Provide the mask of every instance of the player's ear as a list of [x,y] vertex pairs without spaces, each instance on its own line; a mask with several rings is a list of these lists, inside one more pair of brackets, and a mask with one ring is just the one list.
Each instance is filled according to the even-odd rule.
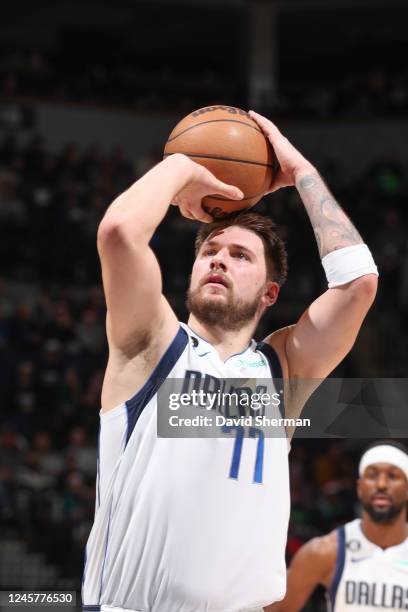
[[362,483],[361,482],[361,478],[358,478],[356,482],[356,490],[358,499],[361,500],[362,493],[361,491],[361,487]]
[[279,294],[279,290],[280,290],[279,284],[274,281],[267,281],[265,293],[266,303],[267,307],[269,307],[273,305],[277,300]]

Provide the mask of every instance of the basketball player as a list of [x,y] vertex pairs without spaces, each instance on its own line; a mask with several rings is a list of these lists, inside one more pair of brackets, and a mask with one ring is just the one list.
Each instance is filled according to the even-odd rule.
[[359,479],[357,483],[357,493],[363,508],[362,519],[357,519],[322,537],[314,538],[304,545],[294,556],[288,571],[287,593],[284,600],[266,608],[266,612],[294,612],[301,609],[317,585],[321,584],[327,589],[328,605],[332,612],[398,611],[408,609],[408,530],[406,509],[408,500],[408,455],[403,446],[392,442],[381,442],[372,446],[363,454],[359,466]]
[[[221,183],[208,170],[180,154],[173,155],[158,164],[112,203],[98,229],[98,243],[107,307],[107,333],[110,353],[103,386],[95,522],[87,544],[83,591],[84,610],[90,612],[237,612],[261,607],[284,597],[286,576],[284,557],[289,513],[288,446],[285,437],[263,438],[255,432],[243,441],[232,428],[217,438],[166,438],[157,436],[158,392],[163,379],[183,379],[188,387],[193,379],[199,386],[236,378],[270,379],[270,392],[276,391],[279,377],[326,377],[350,350],[376,292],[377,270],[367,246],[329,191],[316,169],[297,151],[270,121],[252,112],[272,144],[281,168],[269,191],[296,185],[313,225],[330,288],[314,301],[296,324],[271,334],[258,346],[251,340],[261,316],[275,303],[286,272],[286,253],[269,220],[253,213],[244,213],[234,220],[208,225],[212,220],[200,204],[209,193],[239,200],[244,195],[235,187]],[[188,293],[189,324],[179,323],[163,293],[159,265],[148,243],[173,202],[185,217],[203,221]],[[294,388],[287,405],[298,399]]]

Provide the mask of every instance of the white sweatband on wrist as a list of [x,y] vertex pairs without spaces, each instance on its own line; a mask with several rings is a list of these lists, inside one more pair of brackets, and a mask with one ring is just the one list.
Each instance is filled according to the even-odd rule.
[[359,465],[359,476],[362,477],[367,467],[376,463],[386,463],[397,467],[404,473],[408,481],[408,455],[401,450],[391,445],[383,444],[385,445],[379,445],[372,448],[365,452],[361,458]]
[[374,274],[378,276],[378,271],[369,248],[366,244],[357,244],[332,251],[322,258],[322,264],[326,274],[329,289],[340,286],[367,274]]

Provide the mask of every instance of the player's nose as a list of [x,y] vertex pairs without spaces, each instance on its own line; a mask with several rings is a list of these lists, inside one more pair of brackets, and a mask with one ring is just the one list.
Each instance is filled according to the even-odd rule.
[[388,480],[385,474],[381,474],[378,476],[377,483],[377,488],[382,491],[386,490],[388,487]]
[[222,253],[219,252],[212,260],[210,264],[210,267],[212,271],[214,271],[218,269],[220,269],[224,272],[226,272],[227,268],[226,261],[225,263],[225,259],[222,254]]

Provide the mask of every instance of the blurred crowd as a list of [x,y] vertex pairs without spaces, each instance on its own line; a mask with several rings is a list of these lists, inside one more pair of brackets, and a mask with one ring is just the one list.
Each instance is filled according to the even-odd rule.
[[233,77],[226,78],[209,69],[196,70],[187,74],[183,71],[177,71],[166,65],[154,69],[145,67],[143,63],[131,58],[125,53],[119,53],[108,57],[74,53],[67,57],[66,52],[45,53],[40,51],[0,49],[0,95],[7,99],[23,98],[25,97],[58,102],[73,102],[91,105],[126,108],[138,111],[186,111],[208,105],[208,99],[221,100],[226,104],[242,102],[242,84],[234,81]]
[[349,69],[345,75],[340,76],[336,73],[312,82],[303,80],[296,75],[296,79],[282,83],[281,92],[273,109],[275,114],[292,117],[346,118],[367,118],[375,116],[402,116],[408,114],[408,72],[404,70],[391,71],[380,65],[366,70]]
[[[93,520],[97,437],[101,387],[107,352],[104,328],[105,308],[96,249],[96,229],[109,203],[138,176],[160,158],[158,154],[131,161],[120,148],[106,154],[95,144],[83,152],[72,142],[57,154],[51,154],[41,137],[34,134],[22,141],[17,134],[0,133],[0,378],[1,398],[0,449],[0,534],[15,533],[42,550],[69,575],[80,577],[84,544]],[[405,376],[408,350],[408,301],[407,176],[395,159],[381,159],[352,181],[336,163],[329,161],[321,171],[371,247],[380,269],[381,283],[378,300],[363,329],[357,347],[337,372],[351,376]],[[288,551],[290,555],[300,542],[352,517],[355,508],[354,477],[359,448],[321,440],[318,445],[304,441],[294,442],[291,460],[293,507]],[[312,231],[295,190],[286,190],[259,204],[257,210],[273,216],[289,250],[290,277],[279,301],[261,325],[260,338],[269,330],[293,322],[325,286]],[[181,319],[186,315],[184,300],[193,253],[193,239],[197,225],[182,218],[174,206],[151,242],[162,264],[165,291]]]
[[[48,52],[18,49],[0,48],[0,96],[6,99],[30,98],[124,108],[139,111],[189,112],[193,108],[207,106],[210,102],[236,105],[245,107],[246,85],[233,74],[223,75],[211,68],[205,67],[187,71],[164,64],[155,68],[149,67],[125,53],[107,56],[102,54],[72,53],[67,57],[66,52]],[[408,114],[408,75],[406,69],[395,67],[391,70],[377,63],[363,70],[349,67],[343,77],[336,72],[324,78],[317,74],[313,77],[309,72],[304,80],[297,71],[291,77],[291,70],[283,75],[278,94],[274,99],[264,98],[257,107],[266,114],[282,117],[342,117],[403,116]]]

